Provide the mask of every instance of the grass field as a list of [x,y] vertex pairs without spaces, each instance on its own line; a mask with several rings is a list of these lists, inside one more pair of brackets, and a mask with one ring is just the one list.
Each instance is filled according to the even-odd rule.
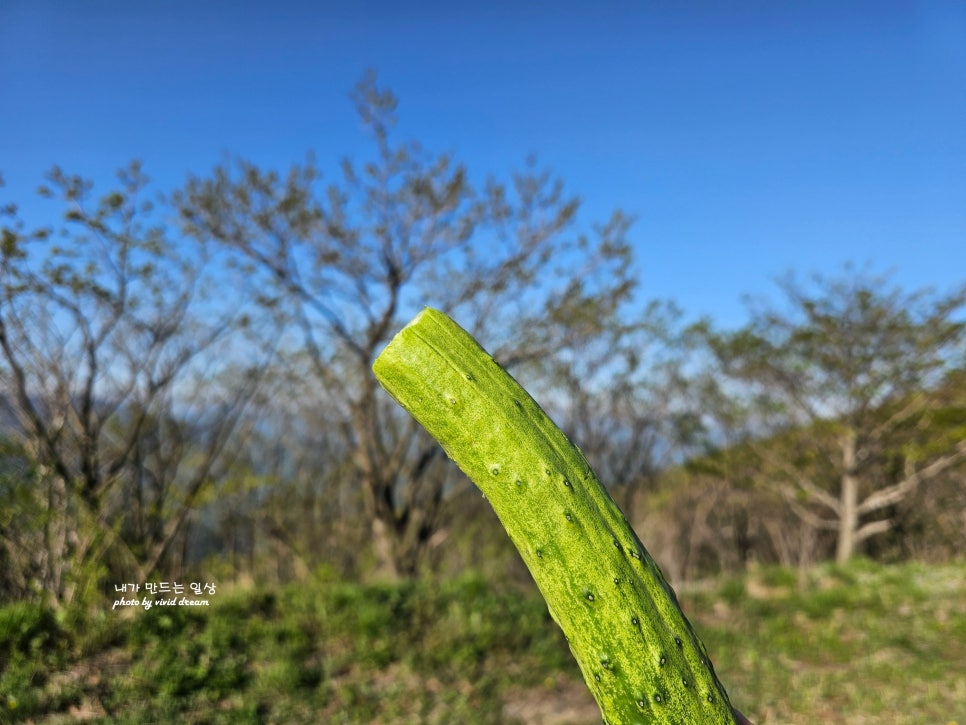
[[[0,608],[0,722],[259,723],[542,723],[549,725],[600,723],[599,716],[561,637],[537,594],[492,586],[476,575],[446,582],[413,582],[391,586],[347,584],[323,576],[277,589],[219,590],[207,608],[169,607],[110,609],[75,621],[26,604]],[[926,723],[966,725],[966,564],[882,566],[860,561],[847,567],[819,566],[801,582],[797,572],[772,567],[680,591],[682,603],[704,640],[732,699],[755,723]]]

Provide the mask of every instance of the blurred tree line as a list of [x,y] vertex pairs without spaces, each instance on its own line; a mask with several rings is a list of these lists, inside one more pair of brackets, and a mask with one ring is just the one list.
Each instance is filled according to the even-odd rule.
[[152,197],[138,163],[120,172],[116,189],[96,198],[91,183],[54,168],[38,192],[62,210],[59,224],[29,229],[13,203],[4,207],[0,241],[0,601],[40,597],[56,604],[100,601],[117,583],[192,575],[284,580],[324,566],[348,577],[401,577],[471,568],[526,579],[488,506],[438,448],[378,387],[369,367],[387,341],[423,304],[444,309],[478,338],[544,405],[587,455],[671,578],[678,581],[759,561],[797,564],[861,554],[887,559],[953,557],[966,545],[966,287],[945,294],[897,289],[885,278],[846,268],[838,279],[785,280],[781,302],[752,307],[745,327],[723,332],[707,321],[689,322],[673,303],[638,299],[626,216],[619,212],[586,231],[577,222],[579,202],[532,160],[507,179],[475,180],[456,159],[395,140],[396,98],[369,75],[351,96],[374,147],[370,160],[346,160],[326,184],[312,157],[283,174],[242,160],[223,164],[166,197]]

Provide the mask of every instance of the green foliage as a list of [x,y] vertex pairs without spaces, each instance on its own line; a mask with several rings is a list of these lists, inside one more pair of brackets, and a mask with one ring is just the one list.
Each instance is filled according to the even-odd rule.
[[0,696],[12,698],[18,718],[59,711],[79,701],[79,689],[64,689],[59,671],[82,671],[103,659],[123,660],[123,666],[104,667],[98,685],[87,692],[120,722],[159,722],[167,720],[250,722],[315,722],[324,712],[326,722],[363,722],[376,719],[412,721],[439,709],[445,719],[473,722],[502,722],[498,693],[513,685],[531,686],[571,664],[566,647],[540,600],[509,591],[499,592],[479,577],[470,576],[438,585],[427,581],[393,585],[360,585],[317,579],[311,584],[217,596],[208,610],[160,606],[123,615],[108,611],[109,632],[103,615],[69,617],[80,644],[70,657],[65,643],[70,641],[48,611],[22,604],[0,610],[5,635],[0,645],[19,654],[0,683]]
[[[931,566],[915,563],[887,566],[857,558],[845,566],[823,565],[811,570],[803,582],[792,569],[766,568],[726,582],[725,589],[684,595],[685,607],[701,612],[696,618],[722,677],[726,676],[732,696],[753,722],[802,723],[962,723],[966,717],[966,693],[958,683],[966,651],[966,564]],[[736,582],[744,582],[745,595],[734,596]]]
[[67,706],[75,699],[76,691],[68,691],[51,685],[51,673],[68,663],[73,637],[60,624],[52,610],[44,606],[26,602],[17,602],[0,608],[0,722],[26,717],[35,711],[58,710]]
[[16,657],[52,656],[68,647],[69,639],[59,623],[53,611],[46,607],[24,602],[18,602],[0,608],[0,673],[4,663]]
[[[522,696],[534,702],[555,698],[557,710],[571,689],[593,706],[565,644],[536,591],[522,593],[470,575],[441,582],[422,581],[396,585],[362,585],[322,578],[278,588],[219,593],[207,611],[159,607],[122,614],[108,611],[86,619],[68,618],[62,626],[48,609],[20,603],[0,609],[0,722],[68,722],[70,708],[102,713],[100,722],[143,723],[461,722],[470,724],[512,722],[502,703]],[[966,722],[966,695],[959,682],[966,651],[966,562],[938,567],[916,564],[885,566],[858,559],[843,567],[820,565],[802,579],[794,569],[765,566],[696,591],[683,591],[682,604],[695,622],[733,698],[754,722],[904,724]],[[600,722],[583,709],[568,721],[579,725]]]

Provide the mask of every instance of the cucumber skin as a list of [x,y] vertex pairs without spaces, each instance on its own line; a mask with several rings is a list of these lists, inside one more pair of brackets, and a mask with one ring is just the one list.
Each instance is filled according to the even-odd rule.
[[524,560],[547,603],[550,614],[563,631],[590,690],[600,706],[604,723],[735,724],[735,717],[726,692],[715,675],[705,649],[680,608],[673,590],[581,453],[528,394],[468,333],[443,313],[427,307],[393,339],[373,364],[375,376],[392,397],[435,437],[447,453],[486,496]]

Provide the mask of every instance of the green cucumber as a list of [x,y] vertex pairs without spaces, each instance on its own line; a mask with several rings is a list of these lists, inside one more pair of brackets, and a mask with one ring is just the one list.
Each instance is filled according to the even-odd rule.
[[525,562],[567,640],[606,723],[734,724],[736,720],[726,692],[717,678],[704,647],[682,611],[671,587],[583,456],[526,391],[466,332],[445,314],[427,307],[391,341],[372,366],[377,379],[396,401],[420,422],[486,496]]

